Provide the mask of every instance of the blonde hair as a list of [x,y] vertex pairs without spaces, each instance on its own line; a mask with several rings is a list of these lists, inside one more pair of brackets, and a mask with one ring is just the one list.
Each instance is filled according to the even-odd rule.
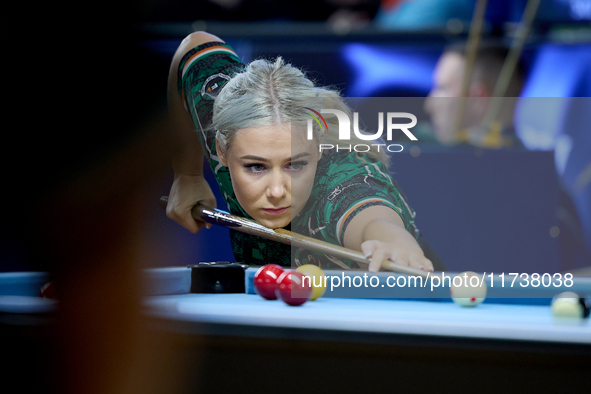
[[[338,91],[324,87],[316,87],[312,81],[306,77],[301,70],[285,62],[279,56],[274,62],[263,59],[256,60],[248,64],[243,72],[236,74],[224,87],[215,100],[211,125],[222,150],[228,149],[231,145],[234,135],[238,130],[253,127],[265,127],[277,125],[291,125],[298,129],[305,130],[309,116],[304,108],[321,109],[335,109],[345,112],[352,120],[352,111],[347,105]],[[336,146],[339,142],[338,127],[338,120],[336,116],[326,116],[328,130],[324,133],[320,126],[313,122],[313,133],[316,140]],[[359,154],[380,161],[387,166],[389,161],[383,149],[379,151],[371,150]],[[348,144],[367,143],[359,138],[352,132]]]

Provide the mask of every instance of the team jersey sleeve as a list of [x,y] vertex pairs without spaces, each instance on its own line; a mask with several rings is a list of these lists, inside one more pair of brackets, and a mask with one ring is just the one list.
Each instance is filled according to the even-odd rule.
[[[360,156],[354,153],[345,155],[335,155],[334,159],[330,160],[328,165],[318,169],[320,195],[314,196],[322,203],[318,205],[316,220],[320,223],[325,223],[323,230],[325,239],[341,245],[344,245],[344,233],[352,219],[363,210],[373,206],[387,206],[399,214],[407,230],[418,240],[419,232],[414,223],[415,211],[410,207],[400,189],[383,164]],[[326,180],[323,186],[322,178]]]
[[204,152],[205,158],[209,165],[219,186],[223,197],[230,211],[235,214],[246,215],[237,201],[231,183],[231,179],[227,168],[221,165],[220,160],[217,154],[215,139],[215,132],[211,127],[214,103],[217,96],[231,78],[244,70],[244,65],[233,49],[227,44],[220,42],[208,42],[189,51],[183,56],[179,64],[178,73],[178,83],[177,88],[186,109],[190,114],[194,123],[196,132]]
[[243,71],[244,65],[235,52],[229,45],[219,42],[208,42],[190,50],[184,55],[179,64],[177,84],[177,88],[186,110],[190,113],[196,128],[197,134],[204,149],[208,161],[215,167],[219,164],[215,150],[215,134],[210,128],[214,101],[221,90],[230,79],[237,73]]
[[[374,206],[387,206],[400,215],[408,231],[418,240],[420,235],[414,224],[415,214],[400,191],[396,183],[383,164],[353,153],[341,152],[325,152],[318,166],[314,185],[309,199],[302,213],[295,218],[295,226],[298,232],[337,245],[344,245],[344,235],[353,218],[365,209]],[[333,269],[346,268],[365,268],[355,262],[304,250],[296,253],[296,264],[310,263]]]
[[[425,254],[433,263],[436,270],[446,269],[439,256],[430,246],[415,224],[416,213],[410,206],[404,193],[383,164],[353,153],[346,154],[332,153],[323,158],[318,168],[316,181],[307,208],[308,215],[305,223],[300,223],[300,229],[311,236],[335,244],[344,245],[344,233],[354,217],[365,209],[374,206],[385,206],[391,208],[400,215],[406,229],[417,241]],[[314,257],[318,254],[303,251],[299,260],[307,259],[317,265],[320,261],[323,266],[329,268],[365,268],[352,261],[342,260],[326,255]]]

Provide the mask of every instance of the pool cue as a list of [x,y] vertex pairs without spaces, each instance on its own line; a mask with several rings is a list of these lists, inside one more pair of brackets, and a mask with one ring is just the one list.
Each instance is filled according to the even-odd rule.
[[478,0],[476,4],[470,27],[469,36],[467,44],[465,59],[466,59],[460,95],[460,104],[455,115],[454,131],[459,134],[465,110],[465,99],[469,94],[469,90],[475,59],[481,36],[482,27],[487,4],[487,0]]
[[466,60],[465,71],[463,76],[461,92],[461,97],[468,97],[469,89],[474,64],[478,47],[480,42],[484,17],[487,5],[487,0],[478,0],[476,4],[470,28],[466,51]]
[[499,74],[499,76],[495,84],[491,97],[491,103],[487,110],[483,122],[484,127],[495,121],[499,114],[501,107],[501,102],[505,95],[521,54],[532,25],[534,19],[540,4],[540,0],[528,0],[522,18],[521,26],[516,31],[511,47]]
[[[370,261],[360,252],[302,235],[283,229],[272,229],[265,227],[253,220],[237,216],[216,208],[212,208],[202,204],[196,204],[192,210],[192,215],[194,219],[221,226],[238,231],[267,239],[324,253],[337,257],[352,260],[360,263],[369,265]],[[384,260],[381,265],[385,270],[424,277],[433,276],[439,275],[414,268],[398,264],[389,260]],[[168,197],[164,196],[159,199],[159,206],[165,210],[168,203]]]

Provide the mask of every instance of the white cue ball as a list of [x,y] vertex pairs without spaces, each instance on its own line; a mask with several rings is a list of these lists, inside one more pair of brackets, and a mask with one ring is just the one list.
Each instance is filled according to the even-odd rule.
[[482,278],[482,276],[474,272],[468,271],[460,274],[453,278],[452,279],[450,290],[450,294],[452,299],[455,303],[465,307],[473,307],[478,305],[483,302],[486,297],[487,291],[487,287],[486,283]]

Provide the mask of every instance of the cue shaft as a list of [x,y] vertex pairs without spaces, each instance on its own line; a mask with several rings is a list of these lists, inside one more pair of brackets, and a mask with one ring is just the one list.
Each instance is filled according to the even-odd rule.
[[504,62],[491,95],[491,103],[487,109],[483,121],[483,125],[487,125],[498,119],[502,104],[519,59],[524,47],[526,39],[528,38],[531,27],[541,0],[528,0],[519,27],[516,32],[508,54]]
[[[356,251],[289,231],[284,229],[271,229],[263,226],[253,220],[237,216],[216,208],[212,208],[202,204],[196,204],[192,210],[192,215],[194,219],[221,226],[245,233],[261,237],[267,239],[331,255],[337,257],[352,260],[364,264],[368,264],[371,262],[360,252]],[[398,264],[389,260],[384,260],[381,265],[385,270],[424,277],[435,275],[418,269]],[[168,203],[168,196],[162,196],[158,205],[165,209]]]
[[474,63],[476,56],[481,36],[482,28],[488,0],[477,0],[474,10],[473,16],[471,21],[469,35],[467,43],[465,59],[465,67],[462,82],[459,103],[455,115],[454,132],[459,133],[462,128],[462,123],[465,113],[466,99],[461,99],[469,96],[470,83],[472,76]]

